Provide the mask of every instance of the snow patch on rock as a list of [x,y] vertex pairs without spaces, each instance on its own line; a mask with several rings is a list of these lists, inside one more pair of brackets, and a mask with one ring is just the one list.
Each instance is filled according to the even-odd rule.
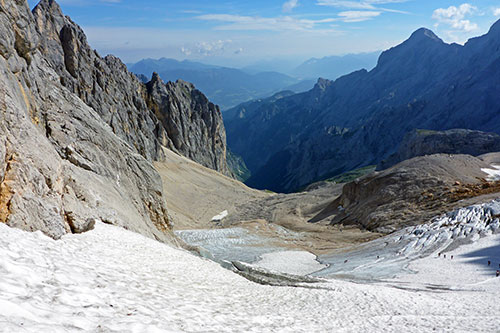
[[229,211],[225,210],[223,211],[217,215],[213,216],[211,220],[213,222],[219,222],[223,220],[224,218],[228,216],[228,212]]

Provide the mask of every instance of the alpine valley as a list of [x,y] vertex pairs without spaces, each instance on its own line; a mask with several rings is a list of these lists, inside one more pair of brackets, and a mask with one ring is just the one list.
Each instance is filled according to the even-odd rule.
[[[385,14],[408,15],[390,6],[406,5],[406,1],[289,1],[266,9],[280,11],[277,19],[249,15],[269,2],[246,4],[214,0],[210,5],[244,14],[202,14],[208,4],[198,1],[141,2],[140,8],[131,1],[68,1],[42,0],[36,5],[24,0],[0,0],[0,332],[495,332],[500,325],[500,59],[500,21],[494,24],[486,35],[471,39],[465,45],[447,44],[428,29],[417,29],[407,41],[382,53],[373,67],[379,52],[315,58],[287,69],[290,76],[269,71],[269,66],[288,67],[265,59],[240,69],[202,64],[191,60],[149,59],[127,66],[115,55],[102,56],[89,45],[85,31],[97,28],[76,23],[60,9],[72,8],[82,21],[97,18],[102,32],[123,30],[112,25],[120,15],[132,15],[141,32],[157,32],[141,14],[154,12],[157,19],[161,6],[170,6],[176,18],[155,22],[190,26],[168,32],[191,36],[224,35],[226,30],[247,31],[260,38],[278,36],[281,49],[290,29],[300,45],[300,34],[327,23],[330,28],[319,33],[335,33],[337,25],[363,22]],[[329,18],[304,19],[289,12],[303,8],[338,11],[338,6],[354,9]],[[137,45],[121,44],[118,50],[139,49],[150,36],[144,33]],[[296,94],[321,72],[335,81],[319,78],[313,88]],[[466,3],[447,12],[464,15],[473,11]],[[223,112],[214,101],[224,101],[223,107],[244,103]],[[338,78],[347,69],[356,71]]]

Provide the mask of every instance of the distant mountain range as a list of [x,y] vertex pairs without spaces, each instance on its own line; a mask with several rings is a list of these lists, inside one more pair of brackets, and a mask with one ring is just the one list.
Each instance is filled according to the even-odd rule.
[[229,147],[235,153],[242,156],[252,174],[247,184],[254,187],[286,192],[296,190],[314,181],[330,177],[358,167],[377,164],[396,152],[405,134],[415,129],[442,130],[461,128],[500,133],[500,20],[491,27],[489,34],[469,40],[464,46],[445,43],[431,31],[423,28],[416,31],[405,42],[382,53],[375,68],[370,71],[360,70],[332,81],[320,79],[312,90],[303,93],[246,103],[226,112],[231,116],[225,119]]
[[312,58],[303,63],[290,72],[292,76],[305,79],[316,79],[320,77],[328,79],[334,80],[341,76],[357,70],[364,69],[370,70],[376,66],[380,52],[351,54],[341,56],[331,56],[318,59],[316,58]]
[[249,100],[268,96],[281,90],[291,89],[296,92],[308,91],[314,84],[314,81],[308,80],[304,81],[276,72],[262,72],[254,74],[250,74],[242,70],[231,68],[214,66],[185,60],[179,61],[172,59],[163,58],[158,60],[152,59],[146,59],[142,60],[137,63],[129,65],[129,69],[136,74],[142,74],[149,78],[153,72],[157,72],[164,81],[174,81],[181,79],[192,83],[201,91],[213,102],[219,105],[223,110]]
[[151,77],[153,72],[159,73],[161,78],[166,81],[174,81],[181,79],[192,83],[212,101],[220,106],[222,110],[226,110],[239,104],[257,98],[264,98],[283,90],[289,90],[297,93],[309,90],[313,87],[316,80],[320,77],[334,79],[358,69],[372,69],[376,64],[377,58],[380,53],[364,53],[362,54],[351,54],[343,56],[331,56],[318,59],[312,58],[296,67],[292,66],[290,62],[269,61],[265,62],[259,62],[253,65],[240,69],[210,65],[187,60],[181,61],[166,58],[156,59],[145,59],[133,64],[128,65],[131,72],[144,76],[143,80],[147,82]]

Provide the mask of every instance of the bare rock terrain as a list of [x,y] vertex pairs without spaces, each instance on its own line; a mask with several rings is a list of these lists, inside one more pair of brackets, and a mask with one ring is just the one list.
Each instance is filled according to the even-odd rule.
[[385,233],[389,233],[408,226],[421,224],[435,216],[459,207],[484,201],[492,197],[497,197],[500,190],[500,184],[496,181],[487,181],[488,175],[481,170],[493,167],[489,164],[497,160],[500,153],[486,155],[484,159],[466,155],[459,155],[437,154],[409,159],[383,171],[373,173],[345,185],[340,196],[334,200],[320,213],[309,221],[313,222],[324,221],[328,220],[331,224],[354,225],[370,230]]
[[417,129],[410,132],[404,137],[396,153],[392,154],[388,159],[383,161],[379,164],[378,169],[383,170],[405,160],[415,157],[440,153],[447,154],[466,154],[476,156],[492,152],[496,152],[500,151],[500,134],[462,129],[456,129],[441,131],[421,130]]
[[[342,184],[327,183],[316,186],[314,190],[291,194],[279,194],[251,189],[242,183],[176,154],[165,148],[166,161],[153,163],[162,177],[169,213],[172,218],[175,231],[198,229],[210,230],[239,227],[243,228],[253,235],[261,236],[280,248],[301,249],[317,254],[327,253],[334,249],[361,243],[377,238],[379,234],[362,229],[356,226],[346,226],[341,228],[324,223],[308,223],[308,220],[315,216],[331,202],[331,198],[341,194]],[[228,216],[220,221],[212,221],[212,217],[224,211],[228,211]]]

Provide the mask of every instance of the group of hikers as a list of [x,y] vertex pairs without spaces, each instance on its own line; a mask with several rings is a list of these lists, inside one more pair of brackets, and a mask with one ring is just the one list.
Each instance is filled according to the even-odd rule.
[[[443,253],[438,253],[438,257],[441,257],[441,254]],[[443,254],[443,256],[446,260],[446,254]],[[455,256],[451,255],[451,259],[455,258],[453,257]]]
[[[500,269],[499,269],[497,269],[496,272],[496,277],[499,277],[500,275]],[[488,266],[491,266],[491,261],[488,261]],[[499,263],[499,268],[500,268],[500,264]]]
[[[496,270],[496,277],[499,277],[500,275],[500,263],[499,265],[499,269]],[[488,266],[491,267],[491,260],[488,260]],[[438,257],[442,257],[441,256],[442,252],[438,253]],[[443,258],[447,259],[446,258],[446,254],[443,254]],[[455,258],[453,257],[455,256],[451,255],[451,259]]]

